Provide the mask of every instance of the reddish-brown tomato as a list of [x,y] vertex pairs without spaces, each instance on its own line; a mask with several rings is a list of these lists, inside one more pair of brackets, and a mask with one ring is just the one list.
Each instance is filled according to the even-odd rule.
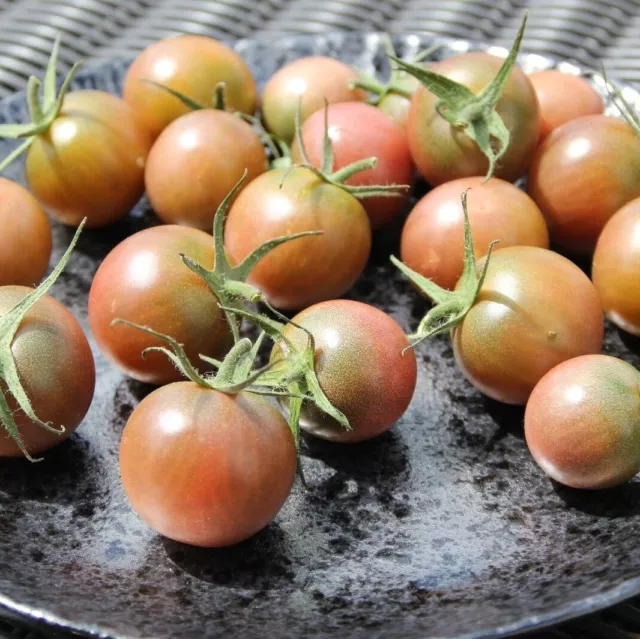
[[484,257],[492,240],[500,240],[497,248],[524,245],[548,248],[549,238],[545,222],[540,210],[529,196],[511,183],[495,178],[485,182],[483,177],[471,177],[452,181],[434,188],[418,202],[406,221],[401,238],[401,260],[414,270],[430,279],[443,288],[453,289],[463,271],[464,243],[464,219],[460,193],[470,188],[467,201],[469,219],[473,230],[474,251],[477,258]]
[[623,361],[609,356],[597,354],[574,358],[559,365],[546,374],[534,389],[527,405],[525,417],[525,433],[528,446],[535,460],[548,475],[559,482],[575,488],[598,489],[614,486],[629,480],[640,471],[640,375],[634,367]]
[[623,120],[602,115],[583,116],[564,124],[547,137],[538,150],[530,168],[528,180],[528,191],[540,208],[547,222],[552,242],[573,255],[591,255],[602,229],[611,216],[628,202],[640,196],[640,141],[631,126]]
[[186,105],[163,89],[144,80],[149,80],[169,87],[207,106],[212,103],[217,83],[225,82],[227,103],[231,109],[254,114],[257,102],[257,88],[250,70],[242,58],[234,51],[222,43],[212,38],[198,35],[181,35],[153,43],[140,54],[129,68],[124,82],[123,97],[134,109],[143,124],[155,139],[170,122],[190,111]]
[[181,375],[163,353],[151,352],[143,359],[141,352],[150,346],[165,346],[164,342],[132,327],[120,324],[110,326],[113,320],[119,318],[145,325],[174,338],[183,345],[190,360],[196,367],[205,368],[198,354],[216,357],[224,356],[232,344],[230,331],[217,300],[203,280],[184,265],[180,257],[181,252],[209,269],[213,266],[212,238],[203,231],[173,225],[149,228],[132,235],[115,247],[103,261],[94,278],[89,297],[89,318],[91,329],[102,351],[130,376],[145,382],[160,385],[181,379]]
[[273,520],[288,497],[295,477],[297,456],[293,438],[285,419],[267,399],[251,393],[241,393],[236,396],[201,387],[191,382],[179,382],[158,389],[146,397],[134,410],[124,430],[120,453],[120,468],[124,489],[134,509],[154,530],[174,540],[198,546],[215,547],[235,544],[255,534]]

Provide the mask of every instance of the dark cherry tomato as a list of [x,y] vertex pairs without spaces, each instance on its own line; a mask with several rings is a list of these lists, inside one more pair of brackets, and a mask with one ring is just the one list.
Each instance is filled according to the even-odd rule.
[[497,248],[522,245],[548,248],[549,238],[545,222],[540,210],[529,196],[511,183],[495,178],[485,182],[483,177],[471,177],[452,181],[436,187],[418,202],[406,221],[401,238],[401,260],[414,270],[430,279],[443,288],[453,289],[463,271],[464,251],[464,219],[460,194],[468,188],[468,214],[473,231],[474,251],[477,258],[484,256],[493,240],[500,240]]
[[62,110],[47,132],[36,137],[27,154],[26,161],[26,176],[32,192],[52,216],[64,224],[76,226],[86,217],[88,229],[104,226],[122,217],[138,202],[144,191],[144,168],[151,141],[128,104],[116,96],[101,91],[84,90],[70,93],[65,96]]
[[585,78],[551,69],[532,73],[529,77],[534,88],[540,105],[541,123],[540,138],[544,139],[549,133],[563,124],[582,116],[600,114],[604,112],[604,105],[601,97]]
[[25,188],[10,180],[0,177],[0,286],[15,284],[27,286],[35,285],[46,275],[52,248],[52,238],[50,224],[44,211],[35,198]]
[[[597,292],[585,274],[569,260],[551,251],[535,247],[511,247],[494,251],[485,280],[475,303],[463,320],[452,332],[455,358],[466,377],[483,393],[500,401],[513,404],[524,404],[537,383],[549,370],[567,359],[601,351],[603,337],[603,316]],[[482,268],[483,260],[479,261],[478,269]]]
[[314,112],[324,107],[325,102],[332,103],[367,100],[367,92],[357,88],[351,89],[349,83],[358,79],[358,73],[350,66],[336,59],[318,56],[312,56],[296,60],[279,69],[266,84],[262,95],[261,106],[264,121],[267,129],[286,142],[291,142],[294,137],[296,112],[301,99],[301,116],[303,121]]
[[110,326],[113,320],[119,318],[149,326],[157,331],[171,336],[183,344],[188,357],[197,368],[204,368],[198,354],[220,357],[226,353],[232,344],[231,334],[217,300],[203,280],[183,264],[179,254],[185,254],[209,269],[213,266],[213,250],[211,237],[202,231],[178,226],[160,226],[143,230],[129,237],[113,249],[102,263],[94,278],[89,297],[89,318],[91,329],[102,351],[129,375],[141,381],[158,385],[181,379],[181,375],[162,353],[153,352],[142,358],[141,351],[152,346],[165,346],[163,342],[137,329],[121,324]]
[[538,150],[529,171],[528,191],[540,208],[547,222],[552,242],[573,255],[590,255],[593,251],[598,237],[609,218],[626,203],[640,196],[640,141],[631,126],[623,120],[602,115],[583,116],[564,124],[547,137]]
[[535,388],[528,402],[525,415],[525,433],[528,446],[538,465],[556,481],[575,488],[598,489],[614,486],[629,480],[640,471],[640,375],[634,367],[623,361],[609,356],[596,354],[579,357],[562,363],[545,375]]
[[[332,142],[334,155],[334,170],[338,170],[359,160],[373,156],[377,158],[376,167],[358,173],[347,180],[346,184],[355,186],[368,185],[412,184],[415,171],[404,129],[390,117],[368,104],[356,102],[349,102],[330,105],[327,113],[330,138]],[[404,196],[362,198],[361,202],[368,214],[373,228],[379,227],[389,222],[407,205],[408,195]],[[325,120],[324,108],[307,118],[302,129],[302,137],[311,163],[318,168],[322,167]],[[292,148],[294,161],[298,162],[303,160],[297,142]]]
[[145,174],[147,194],[155,211],[164,222],[191,226],[211,232],[214,218],[217,208],[241,177],[244,170],[248,169],[248,181],[252,180],[267,169],[266,157],[260,138],[250,125],[239,118],[227,112],[210,109],[205,109],[192,112],[179,118],[170,124],[160,135],[152,148],[148,158]]
[[[392,317],[372,306],[351,300],[332,300],[311,306],[294,317],[293,322],[307,329],[314,336],[316,352],[316,370],[319,382],[329,401],[346,416],[353,430],[347,431],[333,419],[308,404],[303,407],[300,423],[302,429],[315,436],[332,441],[346,443],[368,440],[390,429],[409,407],[415,389],[417,373],[416,357],[412,348],[402,353],[410,344],[403,330]],[[307,342],[306,333],[288,323],[283,334],[296,346],[303,349]],[[282,357],[280,347],[275,346],[271,356],[272,360]]]
[[242,58],[234,51],[222,43],[212,38],[198,35],[182,35],[153,43],[140,54],[129,68],[124,82],[123,97],[134,109],[143,124],[155,139],[170,122],[190,111],[180,100],[161,88],[144,81],[149,80],[171,88],[202,104],[208,105],[212,103],[217,83],[225,82],[226,88],[226,100],[231,109],[253,114],[257,103],[257,88],[250,70]]
[[[438,98],[421,85],[414,94],[409,114],[407,129],[412,155],[419,170],[427,181],[435,185],[463,177],[486,175],[489,162],[475,142],[462,131],[458,131],[436,112],[435,108]],[[511,134],[511,141],[507,150],[496,168],[495,176],[513,182],[526,172],[537,145],[539,133],[539,108],[533,87],[528,77],[518,66],[513,66],[496,109]],[[473,93],[479,93],[495,76],[504,61],[500,58],[483,52],[473,52],[459,55],[431,65],[432,70],[468,87]]]
[[259,288],[274,306],[284,309],[300,309],[315,303],[340,296],[353,285],[365,267],[371,249],[371,230],[367,215],[361,203],[354,197],[338,186],[326,183],[306,168],[296,168],[285,177],[287,169],[275,169],[262,174],[242,190],[230,210],[225,229],[225,245],[232,259],[239,262],[265,242],[276,237],[307,231],[323,231],[322,235],[300,238],[280,246],[263,258],[249,275],[248,282]]
[[640,335],[640,198],[629,202],[607,222],[598,240],[594,255],[592,270],[592,278],[601,300],[605,312],[609,319],[622,329],[635,335]]
[[[20,380],[38,418],[57,428],[64,426],[66,430],[62,435],[51,432],[34,423],[21,411],[13,398],[9,395],[9,406],[13,409],[20,434],[30,455],[37,455],[64,441],[77,429],[90,407],[95,387],[95,364],[89,344],[81,327],[71,312],[54,298],[45,295],[26,313],[12,342],[12,351]],[[0,317],[33,290],[22,286],[2,286],[0,290]],[[23,456],[14,439],[0,435],[0,457]]]
[[120,470],[125,491],[134,509],[153,529],[169,538],[192,545],[209,547],[231,545],[252,536],[274,519],[289,495],[295,476],[297,461],[295,445],[287,423],[272,403],[263,397],[247,392],[235,396],[202,387],[192,382],[179,382],[158,389],[146,397],[134,410],[124,430],[120,453]]
[[[380,100],[377,108],[393,118],[397,123],[406,128],[412,99],[396,92],[390,92]],[[421,84],[418,79],[403,71],[399,71],[395,80],[396,85],[402,89],[413,94]]]

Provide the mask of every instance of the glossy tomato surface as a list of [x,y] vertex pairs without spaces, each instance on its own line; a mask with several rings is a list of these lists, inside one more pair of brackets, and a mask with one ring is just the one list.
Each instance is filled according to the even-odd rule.
[[[54,298],[45,295],[26,313],[12,342],[12,351],[20,380],[38,418],[56,428],[65,426],[65,432],[59,435],[34,424],[19,408],[12,396],[8,397],[9,406],[13,409],[20,434],[29,453],[33,455],[38,455],[68,438],[79,426],[90,407],[95,388],[95,364],[89,344],[81,327],[71,312]],[[31,292],[31,288],[20,286],[2,286],[0,290],[0,317]],[[0,457],[22,456],[22,452],[10,437],[0,436]]]
[[[514,404],[524,404],[538,381],[551,369],[567,359],[601,351],[603,337],[603,315],[597,293],[587,276],[569,260],[552,251],[535,247],[511,247],[498,250],[492,256],[486,278],[475,303],[463,320],[452,332],[455,358],[466,377],[483,393],[499,401]],[[483,268],[481,259],[477,269]]]
[[535,460],[546,473],[558,482],[577,488],[597,489],[610,487],[627,481],[640,471],[640,375],[634,367],[619,359],[604,355],[587,355],[564,362],[546,374],[535,388],[528,402],[525,417],[525,433],[528,446]]
[[591,255],[604,225],[624,204],[640,196],[640,141],[630,125],[620,119],[599,114],[579,118],[564,124],[547,137],[538,150],[530,169],[528,180],[528,191],[539,206],[547,221],[552,243],[569,253],[577,255]]
[[622,329],[635,335],[640,335],[640,199],[635,199],[626,205],[607,222],[598,240],[594,254],[592,270],[592,279],[601,299],[604,310],[609,319]]
[[206,106],[212,103],[217,83],[224,82],[226,99],[229,108],[251,114],[255,112],[257,101],[257,87],[251,72],[241,56],[221,42],[209,37],[198,35],[181,35],[153,43],[144,50],[130,66],[124,81],[123,97],[133,108],[143,124],[154,138],[173,120],[189,112],[189,108],[180,100],[161,88],[144,80],[149,80],[169,87]]
[[453,289],[463,271],[464,251],[464,216],[461,201],[461,194],[468,189],[467,206],[473,236],[476,259],[485,256],[492,240],[500,240],[495,248],[524,245],[548,248],[549,236],[543,216],[535,203],[528,195],[511,183],[495,178],[485,182],[483,177],[471,177],[452,181],[434,188],[417,203],[407,219],[401,237],[401,260],[411,268],[444,288]]
[[320,56],[312,56],[298,59],[279,69],[268,81],[262,94],[261,105],[264,122],[268,130],[286,142],[293,141],[295,130],[295,116],[300,102],[302,121],[318,110],[324,107],[325,101],[330,104],[351,101],[366,101],[367,93],[361,89],[351,89],[349,83],[358,79],[358,73],[350,66],[336,59]]
[[[349,300],[332,300],[311,306],[294,317],[294,323],[307,329],[314,336],[316,352],[316,372],[321,386],[330,402],[347,417],[353,430],[346,430],[332,418],[307,403],[303,408],[300,425],[303,429],[312,435],[335,442],[348,443],[368,440],[391,428],[409,406],[416,386],[417,368],[414,351],[410,348],[403,354],[409,343],[404,331],[392,317],[371,305]],[[290,324],[285,328],[285,336],[301,350],[307,343],[307,334]],[[276,345],[271,355],[272,362],[283,356],[280,347]]]
[[582,116],[600,114],[604,112],[604,105],[602,99],[598,93],[584,77],[561,72],[553,69],[532,73],[529,77],[534,88],[540,107],[541,119],[540,138],[543,139],[556,128],[567,122]]
[[149,326],[155,330],[172,337],[182,344],[192,363],[199,368],[204,368],[198,354],[221,358],[232,345],[231,334],[217,300],[204,281],[185,266],[180,257],[181,252],[209,269],[213,266],[213,244],[211,236],[202,231],[178,226],[169,225],[149,228],[132,235],[115,247],[103,261],[94,278],[89,297],[89,320],[92,331],[101,349],[109,358],[129,375],[141,381],[158,385],[178,380],[182,377],[164,354],[153,352],[142,358],[141,351],[152,346],[167,346],[164,342],[134,328],[120,324],[111,327],[112,321],[118,318]]
[[[422,85],[415,93],[411,105],[407,127],[411,151],[415,162],[423,177],[434,186],[457,178],[485,175],[488,169],[488,161],[474,141],[461,130],[455,128],[436,112],[435,107],[438,99]],[[539,134],[540,118],[539,108],[533,87],[528,77],[518,66],[514,66],[505,85],[503,93],[497,105],[497,111],[512,135],[509,147],[496,168],[495,176],[510,181],[516,180],[526,172],[536,148]],[[432,70],[468,87],[475,94],[479,93],[496,75],[503,62],[501,58],[482,52],[472,52],[454,56],[444,61],[432,64]]]
[[36,199],[24,188],[15,182],[0,177],[0,286],[15,285],[32,286],[38,284],[47,271],[52,248],[52,238],[50,224],[44,211]]
[[144,167],[152,141],[135,116],[129,105],[120,98],[102,91],[83,90],[70,93],[65,96],[62,110],[47,132],[36,137],[26,156],[26,176],[32,192],[54,218],[67,225],[76,226],[86,217],[88,228],[102,227],[123,217],[138,201],[144,192]]
[[267,161],[260,138],[250,125],[239,118],[227,112],[209,109],[192,112],[182,116],[170,124],[161,134],[151,149],[145,171],[145,182],[148,196],[155,211],[163,221],[197,228],[211,232],[216,210],[247,169],[249,182],[267,169]]
[[[412,185],[415,171],[405,130],[389,116],[369,104],[357,102],[347,102],[330,105],[327,114],[330,138],[333,144],[334,160],[334,171],[360,160],[371,157],[377,157],[376,166],[356,174],[347,180],[347,185]],[[362,198],[361,202],[368,214],[373,228],[379,227],[391,221],[406,206],[408,199],[408,190],[393,197],[374,197]],[[322,167],[325,120],[324,109],[320,109],[306,120],[302,129],[302,137],[311,163],[318,168]],[[294,161],[301,162],[302,156],[297,141],[292,148]]]
[[362,273],[369,256],[371,245],[371,231],[367,214],[359,201],[339,187],[324,182],[308,169],[296,168],[285,177],[286,169],[274,169],[258,177],[241,191],[230,210],[225,229],[225,245],[231,257],[238,263],[265,242],[277,237],[307,231],[322,231],[322,235],[300,238],[278,247],[261,260],[247,280],[260,289],[275,307],[296,310],[318,302],[338,297],[347,291]]
[[271,402],[260,396],[244,392],[235,396],[201,387],[191,382],[179,382],[158,389],[144,399],[131,414],[124,431],[120,451],[120,468],[123,485],[135,511],[156,531],[174,540],[198,546],[227,546],[246,539],[259,531],[274,519],[289,495],[295,477],[297,458],[294,441],[286,421]]

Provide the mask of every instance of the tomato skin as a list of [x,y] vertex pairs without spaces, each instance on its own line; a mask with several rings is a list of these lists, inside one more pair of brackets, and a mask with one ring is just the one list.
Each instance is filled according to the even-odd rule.
[[[475,303],[463,320],[452,332],[454,354],[459,367],[472,384],[489,397],[510,404],[524,404],[537,383],[549,370],[567,359],[601,351],[604,327],[603,316],[597,292],[585,274],[569,260],[552,251],[535,247],[511,247],[495,251],[491,259],[486,278]],[[478,269],[482,268],[483,260],[478,263]]]
[[[407,129],[412,156],[420,172],[427,181],[435,186],[458,178],[485,175],[488,170],[488,161],[475,142],[462,131],[458,131],[436,112],[435,108],[438,98],[421,85],[414,94],[410,108]],[[539,134],[539,108],[533,87],[528,77],[518,66],[514,66],[505,85],[503,94],[497,105],[497,111],[511,133],[511,141],[509,147],[496,168],[495,176],[513,182],[525,173],[535,152]],[[459,55],[431,65],[431,69],[464,85],[477,94],[493,79],[504,61],[500,58],[479,51]]]
[[189,112],[189,108],[178,99],[162,89],[143,80],[149,80],[169,87],[208,107],[212,103],[216,85],[221,82],[226,83],[225,96],[229,108],[251,114],[255,112],[257,101],[257,86],[250,70],[240,55],[222,43],[212,38],[198,35],[181,35],[156,42],[147,47],[131,65],[124,80],[123,97],[132,107],[152,137],[156,138],[167,125],[179,117]]
[[[405,131],[393,119],[371,105],[358,102],[349,102],[330,105],[328,111],[329,136],[333,143],[334,159],[334,170],[338,170],[352,163],[372,156],[378,159],[375,167],[358,173],[347,180],[346,184],[354,186],[367,185],[409,185],[413,182],[415,171]],[[408,202],[408,193],[390,197],[368,197],[361,200],[374,229],[389,223],[398,215]],[[302,136],[311,165],[322,168],[325,121],[324,108],[307,118],[302,129]],[[292,146],[293,161],[300,163],[303,159],[297,142]]]
[[31,286],[39,283],[47,271],[52,249],[52,238],[50,224],[44,211],[36,199],[25,189],[13,181],[0,177],[0,286],[15,285]]
[[[377,308],[360,302],[348,300],[331,300],[310,307],[298,314],[292,321],[310,331],[314,337],[316,350],[316,371],[320,385],[333,406],[344,413],[353,428],[349,432],[332,419],[308,403],[303,406],[300,423],[302,429],[317,437],[340,443],[352,443],[371,439],[392,427],[408,408],[415,389],[417,373],[416,357],[412,348],[402,353],[410,344],[403,330],[393,318]],[[288,323],[284,333],[296,347],[304,348],[308,337],[299,329]],[[271,354],[272,361],[283,356],[277,344]]]
[[540,208],[547,222],[552,242],[572,255],[581,256],[591,255],[602,229],[611,216],[625,204],[640,195],[640,142],[631,126],[622,120],[602,115],[582,117],[564,124],[547,137],[539,148],[530,168],[528,183],[528,191]]
[[174,540],[196,546],[211,547],[227,546],[251,537],[274,519],[289,495],[296,474],[297,456],[294,441],[286,421],[266,398],[250,393],[241,393],[235,396],[201,387],[191,382],[177,382],[154,391],[139,404],[130,417],[123,434],[120,453],[120,469],[124,489],[134,509],[148,525],[161,534]]
[[[37,455],[64,441],[77,429],[88,411],[93,398],[95,383],[95,365],[90,346],[81,327],[71,312],[54,298],[45,295],[26,313],[13,340],[12,349],[20,380],[36,414],[40,420],[51,423],[56,429],[63,425],[66,430],[62,435],[50,432],[35,424],[21,412],[12,396],[8,397],[9,406],[13,409],[19,431],[30,454]],[[5,313],[33,290],[29,287],[19,286],[2,286],[0,290],[0,315]],[[23,454],[13,440],[2,435],[0,439],[0,457],[19,457]]]
[[471,177],[452,181],[438,186],[425,195],[415,206],[406,221],[401,238],[401,259],[405,264],[444,288],[453,289],[462,274],[464,258],[464,219],[461,201],[461,193],[468,189],[467,207],[473,234],[476,259],[485,256],[492,240],[501,240],[496,248],[502,249],[511,246],[526,245],[549,248],[549,237],[545,222],[540,210],[529,196],[511,183],[493,177],[486,184],[483,177]]
[[545,375],[535,388],[528,402],[525,417],[525,435],[530,451],[540,467],[556,481],[575,488],[600,489],[614,486],[629,480],[640,471],[640,374],[632,365],[613,357],[598,354],[580,357],[564,362]]
[[[411,99],[395,92],[391,92],[384,96],[377,106],[378,109],[390,116],[400,125],[405,129],[407,125],[411,103]],[[413,94],[421,84],[418,79],[404,72],[399,72],[399,76],[395,82],[401,88]]]
[[152,346],[167,346],[164,342],[132,327],[121,325],[110,326],[113,320],[120,318],[151,327],[155,330],[173,337],[181,343],[192,363],[201,370],[206,368],[198,356],[202,354],[217,357],[224,356],[232,344],[231,334],[217,300],[204,281],[183,264],[179,253],[189,256],[206,268],[213,268],[213,238],[202,231],[178,226],[160,226],[146,229],[127,238],[112,250],[102,263],[94,278],[89,297],[89,322],[95,338],[104,354],[130,376],[144,382],[159,385],[182,379],[181,375],[164,354],[153,352],[142,358],[141,351]]
[[262,174],[242,190],[230,210],[225,229],[225,245],[232,259],[238,263],[263,243],[275,237],[307,231],[323,231],[322,235],[300,238],[278,247],[261,260],[249,276],[248,282],[259,288],[273,305],[279,308],[295,310],[344,294],[355,282],[365,267],[371,249],[371,230],[366,212],[358,200],[339,187],[325,183],[308,169],[296,168],[283,180],[288,169],[275,169]]
[[540,140],[544,139],[552,131],[567,122],[582,116],[600,114],[604,112],[604,105],[601,97],[584,77],[561,72],[557,70],[550,69],[532,73],[529,77],[537,96],[540,107],[541,119]]
[[160,135],[151,150],[145,172],[147,194],[156,213],[164,222],[189,226],[211,232],[213,221],[217,208],[242,176],[244,170],[248,169],[248,181],[252,180],[267,169],[267,160],[259,137],[250,125],[232,114],[211,109],[206,109],[189,113],[172,122]]
[[324,106],[326,100],[329,104],[341,102],[356,101],[364,102],[367,98],[367,94],[364,90],[356,88],[350,90],[349,83],[358,79],[358,73],[348,65],[336,59],[319,56],[312,56],[295,60],[278,70],[268,81],[262,94],[261,107],[266,128],[287,143],[293,141],[295,130],[295,116],[301,99],[301,117],[302,121]]

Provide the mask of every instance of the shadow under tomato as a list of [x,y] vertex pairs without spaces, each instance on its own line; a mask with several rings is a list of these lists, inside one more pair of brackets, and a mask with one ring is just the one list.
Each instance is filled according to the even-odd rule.
[[524,440],[524,420],[525,406],[510,405],[485,397],[484,400],[484,406],[487,413],[499,428],[495,435],[495,439],[502,439],[508,435],[511,435],[521,440]]
[[621,329],[616,327],[615,332],[620,340],[624,345],[627,348],[636,355],[640,355],[640,337],[631,334]]
[[636,478],[634,481],[608,489],[600,490],[583,490],[571,488],[554,481],[550,480],[557,495],[570,507],[593,516],[610,519],[640,515],[640,481]]

